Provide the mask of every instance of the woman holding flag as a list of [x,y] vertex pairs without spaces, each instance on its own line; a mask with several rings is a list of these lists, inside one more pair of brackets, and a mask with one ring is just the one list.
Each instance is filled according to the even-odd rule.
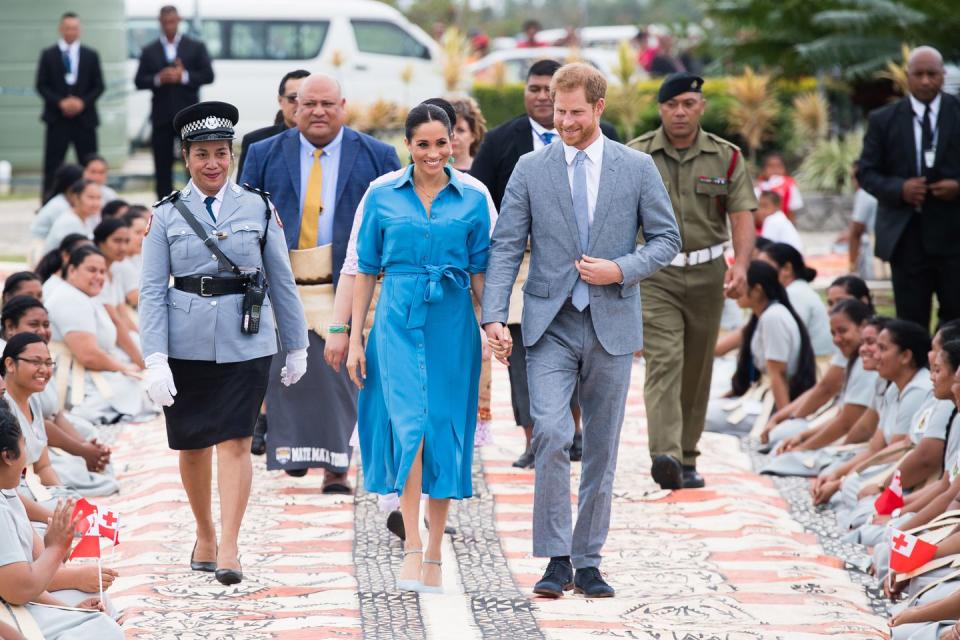
[[[16,417],[0,405],[0,607],[5,618],[11,618],[21,625],[35,623],[46,640],[66,640],[70,638],[96,638],[100,640],[122,640],[124,634],[117,623],[102,612],[103,604],[100,599],[76,590],[49,591],[54,578],[70,548],[78,515],[72,517],[74,501],[59,502],[42,541],[30,523],[16,489],[26,465],[26,441]],[[3,366],[16,361],[19,355],[9,355],[14,352],[22,353],[22,345],[16,344],[30,338],[26,336],[22,339],[15,339],[4,349]]]

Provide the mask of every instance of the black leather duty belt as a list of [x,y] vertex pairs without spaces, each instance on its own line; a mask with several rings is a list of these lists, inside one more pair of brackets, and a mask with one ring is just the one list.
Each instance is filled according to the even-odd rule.
[[207,276],[196,275],[194,276],[174,277],[174,288],[185,292],[199,295],[203,297],[209,297],[244,293],[248,284],[245,278]]

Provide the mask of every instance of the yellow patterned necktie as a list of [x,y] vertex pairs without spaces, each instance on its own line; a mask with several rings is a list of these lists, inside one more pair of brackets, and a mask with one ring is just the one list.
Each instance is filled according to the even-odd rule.
[[317,247],[319,217],[323,210],[322,192],[323,172],[320,158],[324,153],[324,149],[315,149],[313,153],[314,158],[306,187],[306,193],[302,212],[300,232],[298,242],[298,250],[311,249]]

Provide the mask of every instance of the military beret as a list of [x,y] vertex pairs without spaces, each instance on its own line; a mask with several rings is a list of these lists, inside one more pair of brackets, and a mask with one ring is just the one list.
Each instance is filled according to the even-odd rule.
[[702,93],[703,78],[688,72],[684,71],[672,74],[665,78],[659,89],[658,96],[658,102],[663,103],[675,97],[684,93],[691,92]]
[[191,142],[209,140],[234,140],[234,127],[240,118],[236,107],[227,103],[215,101],[208,101],[195,104],[183,109],[176,114],[173,121],[174,128],[180,135],[182,140]]

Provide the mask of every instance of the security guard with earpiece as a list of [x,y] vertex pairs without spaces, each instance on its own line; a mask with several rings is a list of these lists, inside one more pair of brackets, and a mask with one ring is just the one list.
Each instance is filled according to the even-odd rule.
[[[703,430],[724,296],[735,298],[743,292],[755,235],[752,211],[758,207],[749,172],[737,146],[702,129],[699,122],[707,105],[702,93],[703,79],[686,71],[667,76],[657,93],[662,126],[631,141],[627,146],[651,154],[670,195],[680,232],[683,247],[671,265],[641,282],[646,367],[645,396],[653,479],[665,489],[702,488],[705,482],[696,469],[699,441]],[[731,237],[736,261],[728,270],[723,248]]]
[[[223,102],[202,102],[178,112],[173,123],[182,139],[182,156],[191,179],[182,191],[174,192],[156,204],[143,245],[143,271],[140,298],[141,338],[145,357],[148,395],[164,408],[169,447],[180,452],[181,476],[197,521],[197,541],[190,559],[192,570],[216,572],[216,579],[227,586],[243,579],[236,543],[251,484],[250,441],[267,385],[271,357],[278,351],[278,338],[288,353],[282,382],[294,385],[306,371],[308,340],[304,312],[295,287],[282,227],[266,192],[236,185],[229,177],[234,159],[232,145],[238,110]],[[222,535],[218,542],[210,509],[210,486],[213,447],[218,456]]]

